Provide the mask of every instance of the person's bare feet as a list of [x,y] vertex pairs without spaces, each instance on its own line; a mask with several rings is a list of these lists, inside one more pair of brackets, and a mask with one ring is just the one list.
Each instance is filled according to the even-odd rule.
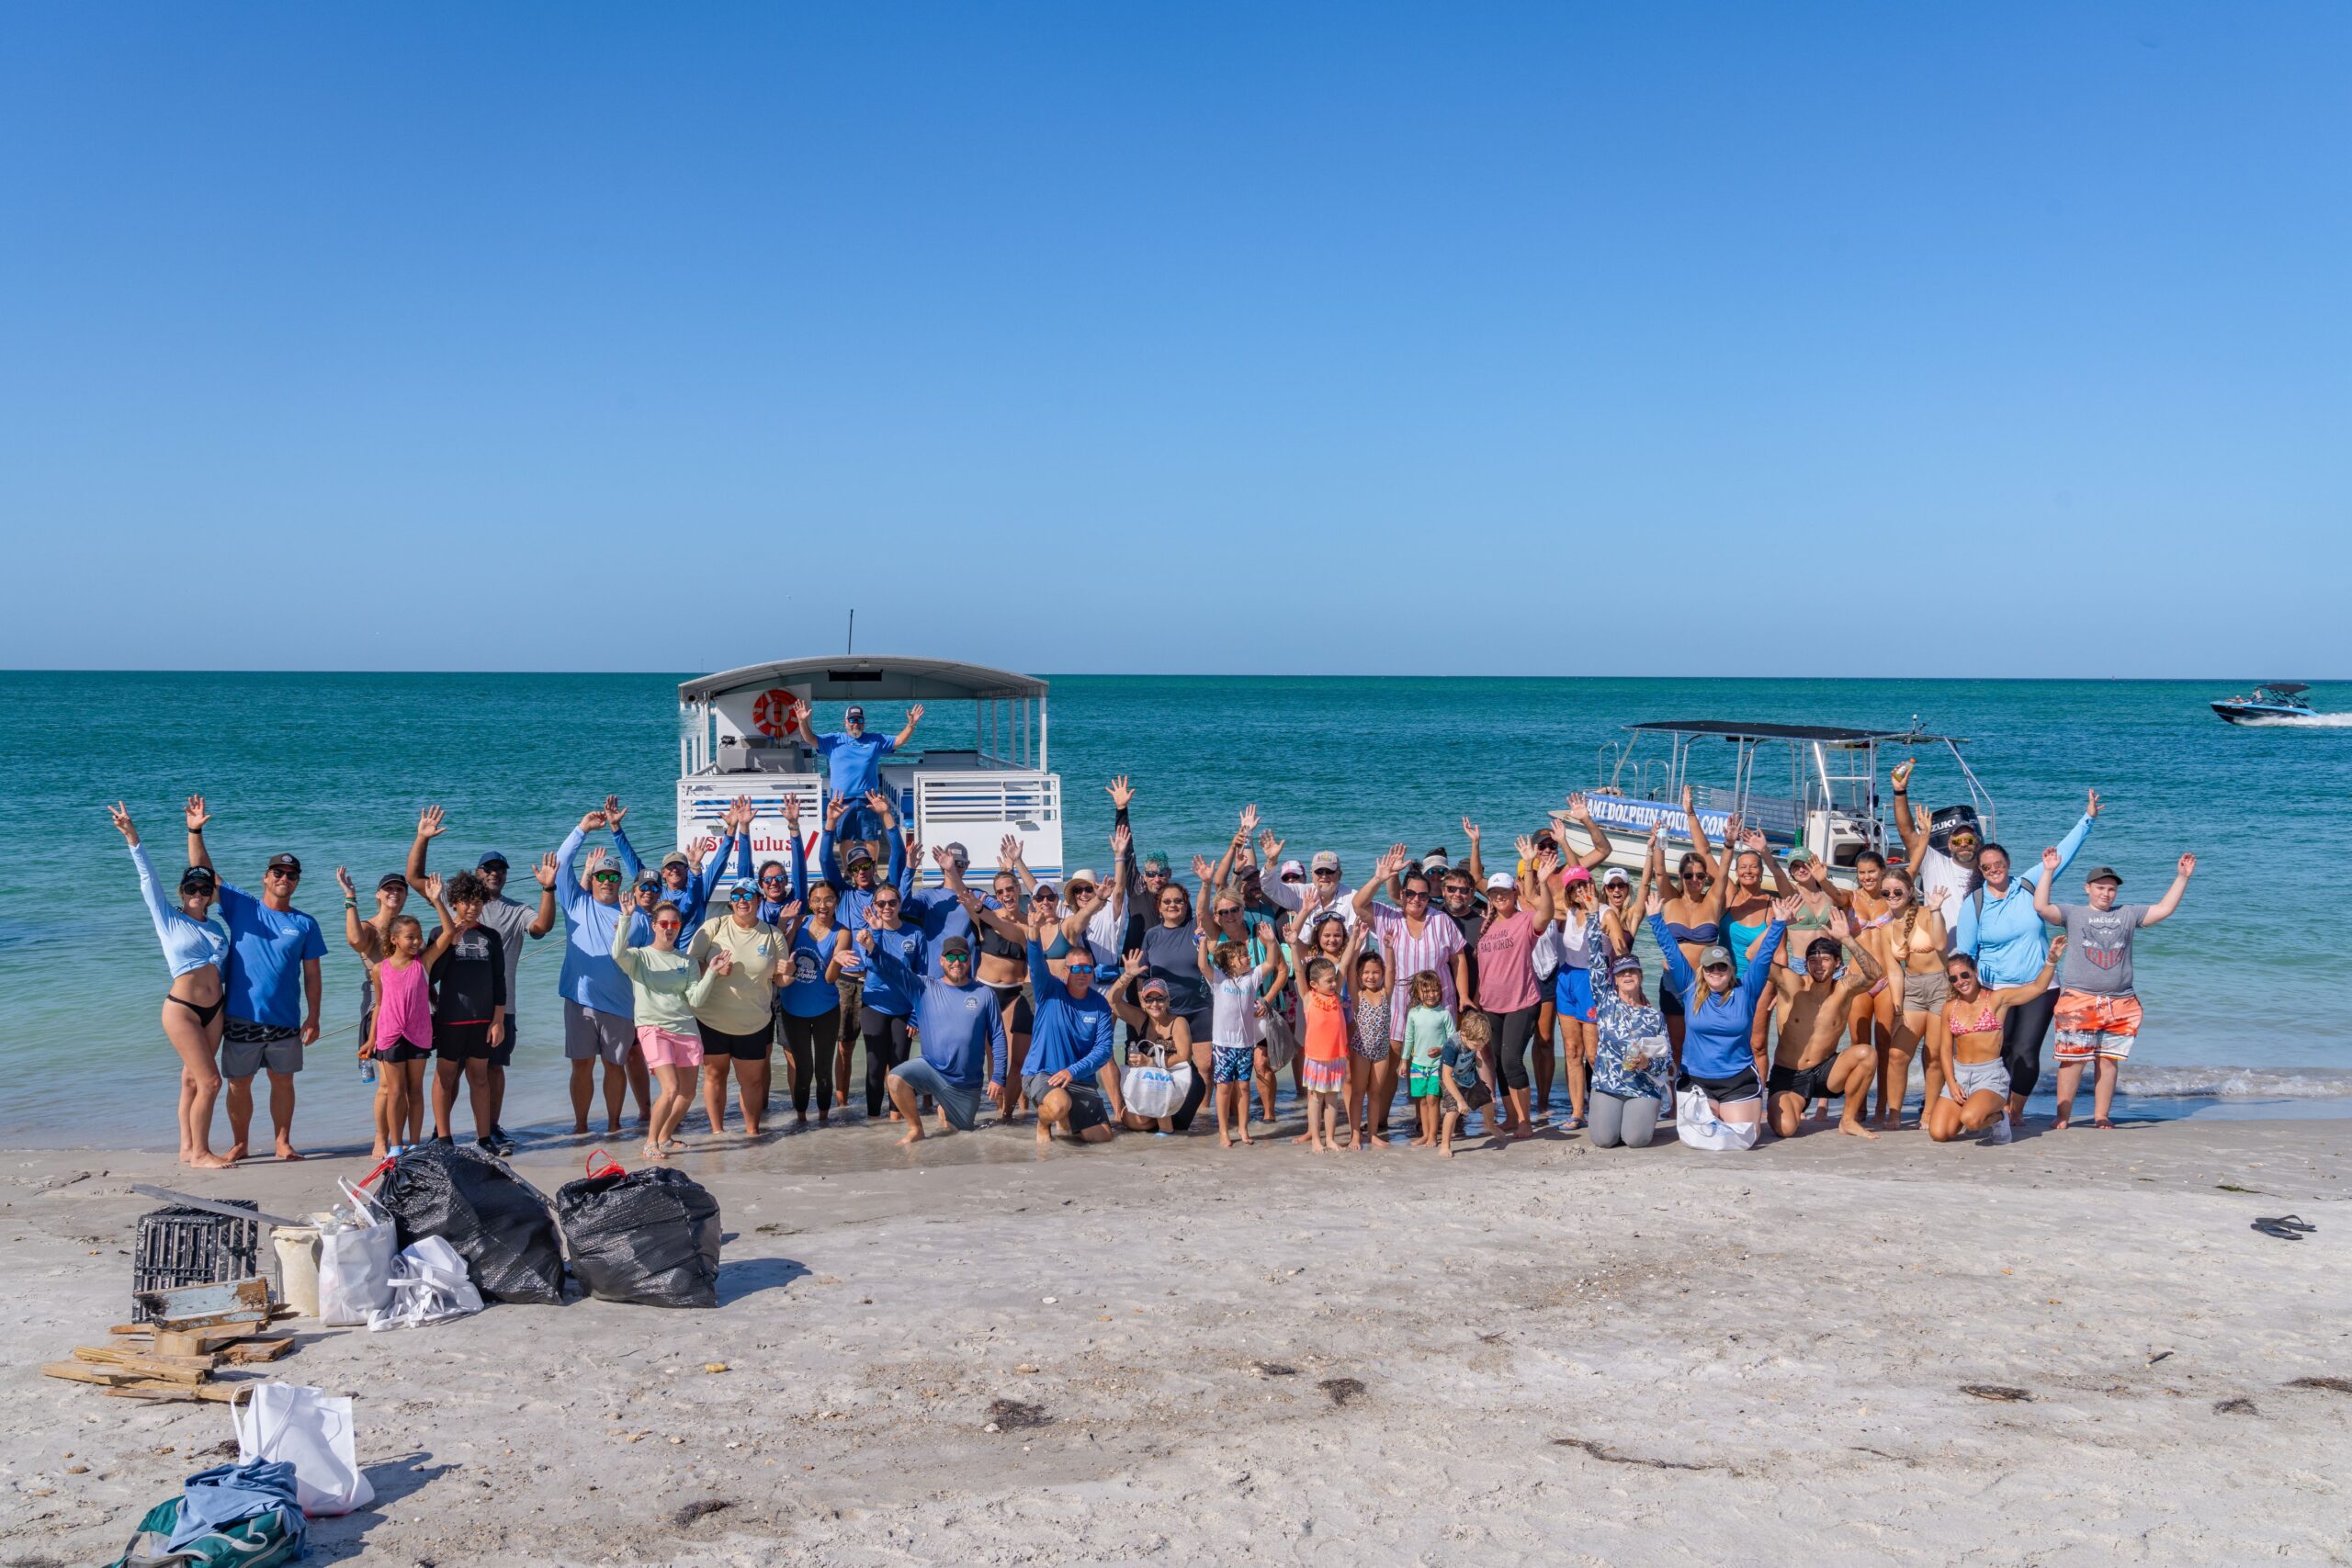
[[1221,1131],[1219,1134],[1220,1145],[1221,1148],[1229,1149],[1234,1146],[1234,1140],[1229,1134]]
[[289,1140],[281,1137],[277,1140],[273,1156],[280,1161],[300,1161],[306,1157],[293,1148]]
[[2071,1124],[2070,1117],[2062,1114],[2054,1118],[2052,1128],[2052,1132],[2067,1130]]
[[644,1147],[641,1157],[650,1160],[665,1160],[671,1157],[667,1150],[649,1141]]
[[1297,1135],[1292,1141],[1295,1144],[1311,1144],[1317,1141],[1313,1134],[1309,1133]]
[[2094,1129],[2106,1130],[2113,1130],[2114,1123],[2110,1118],[2105,1117],[2095,1117],[2092,1125]]
[[905,1146],[925,1138],[919,1118],[908,1123],[908,1131],[897,1141],[898,1146]]
[[1247,1132],[1246,1123],[1237,1135],[1237,1142],[1245,1146],[1253,1145],[1254,1141]]
[[1840,1119],[1838,1130],[1843,1134],[1874,1141],[1879,1137],[1878,1133],[1871,1130],[1857,1121]]
[[247,1145],[241,1141],[232,1146],[224,1157],[232,1165],[248,1156],[249,1152]]
[[1454,1157],[1454,1150],[1451,1140],[1440,1144],[1440,1151],[1443,1157],[1450,1158]]
[[192,1155],[187,1162],[193,1168],[202,1169],[216,1169],[228,1168],[232,1162],[221,1156],[204,1151]]

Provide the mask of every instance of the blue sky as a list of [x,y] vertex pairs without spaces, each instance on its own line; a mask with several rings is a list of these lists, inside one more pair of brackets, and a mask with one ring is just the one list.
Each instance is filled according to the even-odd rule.
[[2352,180],[2343,94],[2352,10],[2337,5],[1779,5],[97,6],[23,3],[0,11],[0,501],[19,588],[0,623],[0,666],[710,670],[837,647],[853,602],[861,646],[1057,671],[2340,676],[2352,456]]

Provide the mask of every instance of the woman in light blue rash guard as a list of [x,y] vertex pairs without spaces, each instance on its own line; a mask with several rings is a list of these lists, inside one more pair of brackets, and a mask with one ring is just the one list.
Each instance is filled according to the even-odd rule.
[[[1993,990],[2025,985],[2041,969],[2049,946],[2046,927],[2032,908],[2036,887],[2042,882],[2042,865],[2037,861],[2011,874],[2011,857],[2002,845],[1987,842],[1979,851],[1975,866],[1979,885],[1959,900],[1951,952],[1974,958],[1983,986]],[[2012,1126],[2021,1122],[2027,1100],[2040,1081],[2041,1048],[2048,1036],[2059,992],[2053,985],[2029,1000],[2006,1010],[2003,1025],[2002,1057],[2009,1076],[2008,1117]],[[2062,877],[2092,833],[2100,807],[2096,789],[2088,791],[2086,812],[2057,846],[2058,874]]]
[[109,807],[113,822],[128,845],[172,977],[162,1009],[162,1027],[183,1065],[179,1099],[180,1163],[201,1168],[221,1168],[232,1163],[209,1149],[209,1129],[221,1082],[217,1057],[223,1028],[224,971],[229,946],[227,934],[209,914],[217,895],[217,879],[209,868],[192,867],[181,874],[175,904],[164,898],[152,863],[123,802]]
[[1729,1122],[1759,1122],[1764,1105],[1752,1031],[1762,998],[1767,994],[1772,959],[1798,900],[1790,896],[1772,902],[1770,919],[1759,933],[1744,974],[1736,977],[1734,953],[1720,944],[1703,949],[1696,974],[1672,938],[1665,936],[1662,917],[1652,916],[1653,934],[1659,937],[1667,980],[1683,998],[1686,1024],[1678,1089],[1694,1085],[1704,1092],[1717,1119]]

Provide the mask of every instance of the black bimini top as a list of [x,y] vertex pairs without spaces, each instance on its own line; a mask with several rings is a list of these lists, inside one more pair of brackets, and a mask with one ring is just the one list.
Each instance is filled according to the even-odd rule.
[[1628,731],[1715,736],[1734,740],[1779,740],[1850,744],[1880,740],[1928,740],[1940,738],[1919,735],[1908,730],[1861,729],[1826,726],[1757,723],[1706,719],[1683,721],[1649,721],[1625,726]]
[[2283,695],[2293,696],[2306,692],[2311,689],[2307,683],[2293,682],[2269,682],[2262,683],[2256,690],[2265,690]]

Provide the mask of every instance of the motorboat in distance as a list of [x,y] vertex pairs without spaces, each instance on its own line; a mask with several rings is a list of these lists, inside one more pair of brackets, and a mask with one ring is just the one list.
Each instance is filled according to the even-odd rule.
[[2227,723],[2239,724],[2266,721],[2311,719],[2318,716],[2302,695],[2310,689],[2306,683],[2291,682],[2271,682],[2256,686],[2251,694],[2211,703],[2212,710]]

